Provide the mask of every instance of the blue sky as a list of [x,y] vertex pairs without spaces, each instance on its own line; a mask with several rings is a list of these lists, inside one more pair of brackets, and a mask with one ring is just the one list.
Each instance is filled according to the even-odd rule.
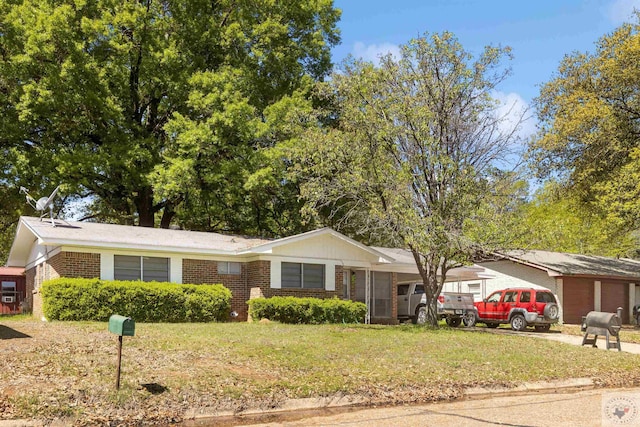
[[[398,46],[422,34],[449,31],[455,34],[466,50],[479,54],[486,45],[511,46],[514,58],[511,62],[512,75],[499,89],[497,96],[506,103],[527,106],[539,93],[539,85],[551,79],[564,55],[577,51],[594,51],[597,39],[611,32],[625,21],[631,21],[634,7],[640,9],[640,0],[398,0],[335,0],[335,6],[343,10],[340,24],[342,43],[333,49],[333,61],[338,64],[348,54],[374,61],[381,53],[397,52]],[[532,119],[524,126],[531,132],[535,125]]]

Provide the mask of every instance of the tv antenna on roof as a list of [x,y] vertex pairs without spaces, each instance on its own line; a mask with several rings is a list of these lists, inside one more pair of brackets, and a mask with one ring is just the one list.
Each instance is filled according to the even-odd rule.
[[53,203],[54,199],[58,192],[60,186],[58,185],[52,192],[49,197],[42,197],[36,201],[29,193],[25,187],[20,187],[20,192],[26,194],[26,199],[28,204],[40,212],[40,220],[46,216],[46,210],[49,209],[50,218],[53,227],[55,227],[54,215],[53,210]]

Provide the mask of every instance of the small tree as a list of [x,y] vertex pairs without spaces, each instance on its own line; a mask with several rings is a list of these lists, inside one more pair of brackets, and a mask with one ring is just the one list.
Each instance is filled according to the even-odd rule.
[[310,213],[326,213],[336,226],[347,225],[353,233],[373,243],[399,245],[411,250],[426,290],[429,323],[437,325],[436,297],[441,291],[448,269],[469,262],[478,245],[464,236],[464,220],[477,209],[481,200],[492,188],[491,171],[509,152],[510,143],[516,138],[515,129],[504,130],[505,117],[497,116],[498,103],[492,98],[492,91],[510,72],[499,65],[504,56],[509,57],[509,49],[488,46],[475,61],[450,32],[417,39],[402,47],[400,60],[389,56],[381,58],[379,68],[368,62],[352,60],[321,89],[333,102],[337,128],[322,126],[307,131],[300,147],[299,173],[302,180],[302,194],[307,200]]

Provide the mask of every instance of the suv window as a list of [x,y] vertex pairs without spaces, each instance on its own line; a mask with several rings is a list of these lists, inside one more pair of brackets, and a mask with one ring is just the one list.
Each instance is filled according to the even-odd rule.
[[497,292],[493,294],[492,294],[487,298],[486,302],[496,303],[499,302],[502,294],[501,292]]
[[407,294],[409,289],[410,284],[402,284],[397,286],[397,295],[399,296],[403,296]]
[[555,299],[553,295],[549,292],[537,292],[536,295],[536,302],[539,303],[555,303]]
[[531,301],[531,293],[528,291],[522,291],[520,297],[520,302],[523,303],[527,303]]
[[510,292],[506,292],[505,295],[503,302],[514,302],[516,301],[516,297],[517,291],[508,291]]
[[424,286],[425,285],[416,285],[414,292],[414,294],[423,294],[425,293]]

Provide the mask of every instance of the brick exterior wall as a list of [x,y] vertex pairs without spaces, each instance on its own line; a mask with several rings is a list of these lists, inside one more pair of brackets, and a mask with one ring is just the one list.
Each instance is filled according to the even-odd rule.
[[[218,261],[206,260],[182,259],[182,282],[190,284],[222,284],[232,292],[231,310],[237,312],[239,316],[234,320],[243,321],[248,319],[248,310],[247,299],[257,297],[287,296],[302,297],[331,298],[335,297],[342,298],[343,294],[343,279],[344,271],[342,266],[335,266],[335,291],[328,291],[321,289],[299,289],[293,288],[279,289],[271,288],[271,262],[263,260],[246,263],[241,263],[241,275],[218,274]],[[26,292],[25,305],[38,318],[42,316],[42,301],[39,292],[40,285],[47,280],[60,277],[85,278],[100,277],[100,255],[92,253],[60,252],[47,261],[25,272],[26,280]],[[392,294],[392,319],[397,316],[396,301],[397,275],[393,273]],[[353,300],[355,294],[355,289],[351,289],[350,294]]]
[[25,308],[31,311],[35,317],[40,318],[43,316],[42,305],[42,299],[39,290],[40,286],[44,281],[61,277],[78,278],[100,278],[100,254],[92,253],[66,252],[60,252],[45,262],[38,265],[33,268],[26,271],[26,284],[28,299],[25,303]]
[[236,312],[239,316],[234,320],[246,320],[248,308],[246,302],[249,298],[247,287],[248,267],[246,263],[241,263],[241,274],[237,275],[229,274],[218,274],[218,261],[205,260],[183,259],[182,265],[183,283],[190,284],[221,284],[228,288],[232,293],[231,310]]
[[270,279],[271,271],[270,266],[270,261],[260,260],[262,261],[255,261],[247,263],[248,274],[247,279],[247,285],[252,297],[259,296],[266,296],[265,293],[270,289]]
[[392,273],[392,279],[391,277],[392,282],[391,291],[391,301],[392,307],[391,318],[396,320],[397,323],[398,321],[397,304],[397,294],[398,278],[398,274],[396,273]]
[[51,258],[47,263],[50,269],[46,274],[45,280],[61,277],[78,278],[100,278],[100,254],[95,253],[61,252]]

